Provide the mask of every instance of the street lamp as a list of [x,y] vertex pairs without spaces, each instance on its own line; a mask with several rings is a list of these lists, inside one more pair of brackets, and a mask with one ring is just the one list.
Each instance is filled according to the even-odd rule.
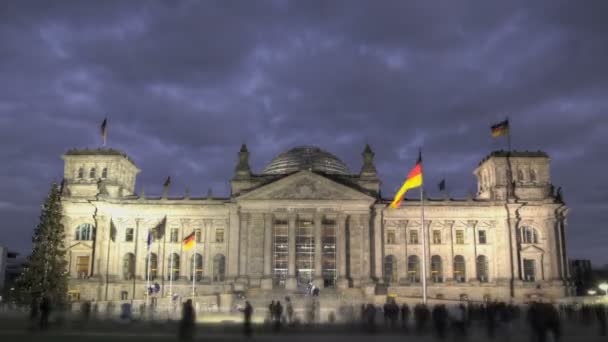
[[594,290],[588,290],[588,295],[592,296],[596,294],[596,291]]
[[600,283],[598,287],[605,292],[605,296],[608,297],[608,283]]

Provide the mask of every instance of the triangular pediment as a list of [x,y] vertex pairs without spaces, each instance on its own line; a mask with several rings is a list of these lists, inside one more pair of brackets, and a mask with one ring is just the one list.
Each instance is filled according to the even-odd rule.
[[298,172],[237,197],[236,201],[247,200],[363,200],[371,203],[376,200],[372,197],[357,190],[336,182],[323,176],[306,170],[303,170]]
[[526,254],[543,254],[544,252],[544,250],[534,245],[530,245],[523,247],[521,251]]
[[89,245],[89,244],[79,241],[69,247],[69,249],[74,250],[92,250],[92,246]]

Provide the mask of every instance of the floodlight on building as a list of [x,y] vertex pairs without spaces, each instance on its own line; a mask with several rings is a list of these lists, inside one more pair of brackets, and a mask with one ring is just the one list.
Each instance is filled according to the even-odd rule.
[[589,295],[591,296],[596,295],[596,291],[594,290],[588,290],[587,294],[588,292],[588,296]]
[[600,283],[598,287],[605,292],[605,295],[608,296],[608,283]]

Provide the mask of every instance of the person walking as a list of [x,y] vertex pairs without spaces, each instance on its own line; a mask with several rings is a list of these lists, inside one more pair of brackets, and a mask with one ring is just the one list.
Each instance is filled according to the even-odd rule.
[[251,323],[251,319],[253,311],[253,308],[249,302],[250,301],[246,301],[245,304],[244,308],[241,309],[243,313],[244,317],[244,333],[246,337],[250,337],[252,333]]
[[409,306],[405,303],[403,303],[400,310],[401,312],[401,318],[402,326],[406,331],[408,330],[409,320],[410,310]]
[[192,300],[188,299],[183,305],[182,312],[182,318],[180,322],[178,338],[183,341],[192,340],[194,337],[195,324],[196,316],[194,308],[192,304]]
[[292,325],[294,323],[293,320],[294,309],[291,300],[289,296],[285,297],[286,305],[286,322],[288,325]]
[[51,304],[50,300],[46,295],[42,300],[40,306],[40,311],[41,315],[40,320],[40,329],[45,331],[48,327],[48,323],[49,317],[51,310]]

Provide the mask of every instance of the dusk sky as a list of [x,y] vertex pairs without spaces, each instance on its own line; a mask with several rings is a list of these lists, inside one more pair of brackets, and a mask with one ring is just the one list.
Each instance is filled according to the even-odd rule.
[[571,208],[567,229],[569,258],[590,258],[595,265],[608,264],[608,72],[608,1],[236,1],[14,1],[0,1],[0,244],[25,254],[30,250],[32,231],[37,223],[41,205],[53,181],[60,182],[63,172],[62,154],[69,148],[100,147],[99,124],[108,117],[108,146],[126,152],[142,170],[137,179],[137,192],[143,187],[147,195],[160,195],[165,177],[172,176],[171,196],[180,196],[188,186],[193,196],[205,196],[210,186],[215,196],[228,196],[240,144],[248,144],[253,172],[259,172],[275,155],[297,145],[317,145],[344,160],[354,174],[361,169],[363,147],[368,142],[374,150],[384,196],[390,198],[416,160],[418,148],[423,148],[426,186],[431,197],[440,196],[436,185],[444,176],[452,197],[460,198],[477,189],[472,171],[489,151],[506,148],[506,140],[490,137],[490,126],[510,116],[513,149],[546,151],[551,157],[552,183],[563,188],[565,203]]

